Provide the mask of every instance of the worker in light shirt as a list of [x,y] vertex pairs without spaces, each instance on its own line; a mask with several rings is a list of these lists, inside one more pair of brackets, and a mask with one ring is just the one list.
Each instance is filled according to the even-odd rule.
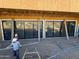
[[15,36],[12,41],[11,46],[13,53],[14,56],[16,56],[16,59],[20,59],[19,56],[19,50],[21,46],[20,41],[19,43],[16,33]]

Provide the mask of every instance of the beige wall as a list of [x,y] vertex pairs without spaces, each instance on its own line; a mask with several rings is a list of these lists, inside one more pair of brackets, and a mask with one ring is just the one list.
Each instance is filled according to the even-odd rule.
[[0,0],[0,8],[12,8],[21,9],[25,9],[38,10],[43,10],[56,11],[62,11],[75,12],[79,12],[79,0]]

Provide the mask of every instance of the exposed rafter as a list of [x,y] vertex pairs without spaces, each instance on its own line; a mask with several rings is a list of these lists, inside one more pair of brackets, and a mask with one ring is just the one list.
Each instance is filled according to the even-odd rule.
[[14,9],[4,8],[0,8],[0,15],[34,15],[47,16],[61,16],[59,15],[64,16],[68,16],[79,17],[79,13],[74,13],[76,12],[70,13],[72,12],[66,12],[54,11],[45,11],[35,10],[31,10],[19,9]]

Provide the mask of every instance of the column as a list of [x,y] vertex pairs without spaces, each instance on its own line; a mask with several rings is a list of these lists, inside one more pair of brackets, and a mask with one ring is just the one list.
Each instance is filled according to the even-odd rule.
[[67,28],[66,19],[64,22],[65,26],[66,36],[67,40],[69,40],[68,32]]
[[43,38],[46,38],[45,26],[45,20],[43,20]]
[[2,21],[0,21],[1,25],[0,23],[1,27],[2,39],[4,42],[4,35],[3,30]]
[[40,42],[40,21],[38,21],[38,39]]
[[12,28],[11,39],[13,39],[14,35],[14,21],[12,21]]
[[77,19],[75,25],[74,37],[77,37],[78,35],[78,26]]

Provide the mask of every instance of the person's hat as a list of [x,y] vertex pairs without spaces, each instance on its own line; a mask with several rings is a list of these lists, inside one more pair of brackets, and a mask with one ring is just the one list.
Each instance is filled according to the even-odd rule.
[[15,38],[16,37],[19,35],[15,34]]
[[16,42],[17,40],[15,37],[12,41],[12,42]]

